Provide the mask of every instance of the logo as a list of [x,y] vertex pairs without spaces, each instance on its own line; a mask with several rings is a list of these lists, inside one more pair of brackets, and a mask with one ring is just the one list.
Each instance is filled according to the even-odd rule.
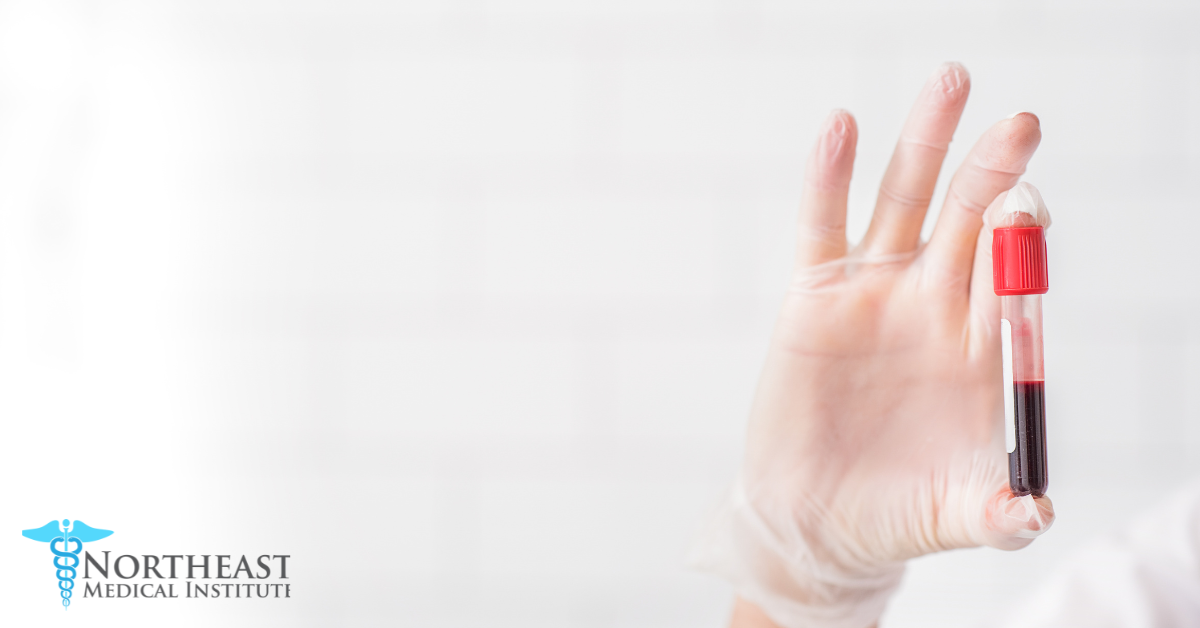
[[[94,528],[80,521],[63,520],[50,522],[41,527],[22,531],[23,537],[50,544],[62,605],[65,609],[80,598],[156,600],[203,599],[209,600],[251,598],[291,599],[292,591],[288,570],[291,554],[205,554],[130,552],[119,547],[124,541],[106,544],[112,548],[99,551],[85,550],[83,545],[112,536],[113,531]],[[82,594],[77,589],[77,577],[81,582]]]
[[[80,562],[79,555],[85,542],[92,542],[111,536],[113,531],[93,528],[78,520],[73,522],[64,518],[61,522],[52,521],[39,528],[23,530],[22,535],[30,539],[41,542],[48,542],[55,557],[54,563],[64,610],[70,605],[74,582]],[[56,546],[61,544],[61,550]]]

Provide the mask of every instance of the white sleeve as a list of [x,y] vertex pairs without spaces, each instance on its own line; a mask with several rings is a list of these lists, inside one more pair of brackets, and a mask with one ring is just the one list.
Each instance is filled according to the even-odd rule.
[[1168,501],[1141,517],[1126,531],[1090,545],[1057,571],[1033,599],[1022,604],[1006,627],[1017,628],[1084,626],[1099,628],[1167,628],[1200,626],[1200,486],[1199,482],[1176,494]]

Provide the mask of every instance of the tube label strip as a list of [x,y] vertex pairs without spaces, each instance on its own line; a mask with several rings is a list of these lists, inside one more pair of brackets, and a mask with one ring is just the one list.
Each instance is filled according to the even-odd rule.
[[1006,452],[1011,453],[1016,449],[1016,429],[1014,399],[1014,386],[1012,332],[1010,321],[1006,319],[1001,319],[1001,331],[1003,382],[1003,389],[1005,428],[1005,438]]

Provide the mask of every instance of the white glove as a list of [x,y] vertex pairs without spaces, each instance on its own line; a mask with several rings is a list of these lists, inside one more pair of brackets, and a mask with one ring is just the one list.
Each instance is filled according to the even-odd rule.
[[[693,550],[692,563],[731,580],[739,594],[784,628],[821,627],[865,628],[877,621],[901,577],[905,560],[935,551],[981,545],[1017,550],[1049,527],[1054,516],[1049,498],[1013,497],[1009,489],[1004,440],[998,297],[992,292],[991,229],[984,225],[984,208],[998,226],[1006,190],[1014,186],[1041,139],[1038,118],[1021,113],[995,124],[977,143],[953,179],[931,241],[919,243],[920,230],[941,164],[969,92],[969,76],[961,66],[947,63],[928,81],[912,111],[883,180],[871,225],[862,243],[849,251],[845,237],[846,202],[857,137],[856,123],[849,113],[836,110],[826,122],[809,162],[801,209],[797,266],[774,333],[751,414],[744,467],[736,486]],[[1048,212],[1036,215],[1048,225]]]

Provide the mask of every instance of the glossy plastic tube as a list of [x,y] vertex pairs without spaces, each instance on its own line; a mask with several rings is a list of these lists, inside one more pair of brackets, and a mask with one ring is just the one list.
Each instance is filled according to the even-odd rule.
[[1003,350],[1005,389],[1012,391],[1005,404],[1006,428],[1006,442],[1009,459],[1010,484],[1014,494],[1040,496],[1046,492],[1048,485],[1048,470],[1045,432],[1043,340],[1041,294],[1001,296],[1001,329]]

